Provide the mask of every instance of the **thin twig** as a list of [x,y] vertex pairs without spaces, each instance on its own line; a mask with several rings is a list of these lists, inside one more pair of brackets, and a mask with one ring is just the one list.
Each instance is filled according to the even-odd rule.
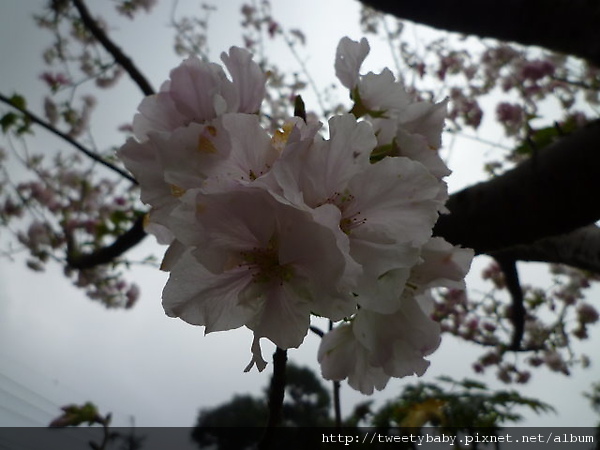
[[103,29],[99,27],[97,23],[92,17],[83,0],[72,0],[74,5],[78,11],[82,21],[85,26],[90,32],[123,69],[127,72],[132,79],[146,96],[151,95],[155,93],[154,89],[144,75],[139,70],[128,56],[126,56],[123,52],[107,35]]
[[0,93],[0,101],[19,111],[20,112],[33,122],[62,139],[93,160],[104,166],[135,184],[137,184],[137,181],[130,174],[102,158],[101,156],[85,147],[70,136],[54,127],[54,126],[42,119],[33,113],[14,104],[11,99]]
[[311,331],[318,336],[322,338],[324,336],[324,332],[320,329],[317,327],[311,325],[309,328],[310,332]]
[[324,116],[327,116],[327,110],[323,102],[322,96],[314,79],[311,75],[306,65],[306,62],[301,58],[296,49],[292,40],[288,38],[286,34],[283,34],[284,40],[288,48],[303,72],[306,77],[308,82],[316,97],[317,102]]

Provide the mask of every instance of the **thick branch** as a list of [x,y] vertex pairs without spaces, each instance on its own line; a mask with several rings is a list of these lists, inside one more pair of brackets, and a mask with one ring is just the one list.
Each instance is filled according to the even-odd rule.
[[0,101],[19,111],[34,123],[42,127],[48,131],[59,137],[93,160],[104,166],[135,184],[137,184],[137,181],[125,171],[105,160],[99,155],[85,147],[68,135],[62,132],[52,125],[31,112],[16,105],[7,97],[0,93]]
[[441,216],[433,232],[452,243],[475,249],[476,253],[491,253],[519,245],[529,244],[543,238],[564,234],[600,220],[600,202],[594,201],[600,194],[600,121],[596,121],[539,151],[531,158],[510,171],[489,181],[477,184],[451,195],[447,204],[450,214]]
[[586,59],[596,66],[600,65],[600,3],[595,0],[476,0],[421,0],[417,1],[395,0],[362,0],[363,3],[383,12],[392,14],[398,17],[445,30],[515,42],[526,45],[535,45]]
[[149,82],[143,74],[138,69],[129,57],[126,56],[123,52],[116,44],[112,42],[103,29],[99,27],[95,20],[92,17],[83,0],[72,0],[74,5],[78,11],[84,25],[98,41],[113,57],[118,64],[129,74],[132,79],[138,86],[145,95],[150,95],[154,94],[154,90]]
[[600,273],[600,229],[595,225],[590,225],[563,235],[545,238],[528,245],[520,245],[496,252],[490,256],[522,261],[556,263],[564,264],[594,273]]

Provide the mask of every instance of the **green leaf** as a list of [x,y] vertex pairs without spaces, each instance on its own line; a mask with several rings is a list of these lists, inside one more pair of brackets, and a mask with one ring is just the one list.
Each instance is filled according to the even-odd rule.
[[488,388],[487,387],[484,383],[480,382],[470,379],[465,379],[460,383],[464,388],[469,389],[478,389],[485,390]]
[[24,110],[26,109],[26,99],[22,96],[19,94],[14,93],[10,99],[10,103],[14,106],[19,109]]
[[4,115],[0,120],[0,125],[2,129],[3,133],[7,133],[10,128],[11,127],[15,125],[19,117],[17,114],[10,112]]

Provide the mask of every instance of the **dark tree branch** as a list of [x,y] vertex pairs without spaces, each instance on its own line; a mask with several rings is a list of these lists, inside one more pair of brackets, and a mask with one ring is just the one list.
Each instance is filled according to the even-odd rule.
[[564,234],[600,220],[600,202],[589,200],[597,198],[600,189],[600,121],[596,121],[538,151],[534,156],[510,171],[489,181],[476,184],[450,196],[447,206],[451,213],[441,216],[434,230],[435,234],[443,237],[453,244],[473,248],[477,254],[492,253],[515,246],[529,244],[543,238]]
[[441,0],[421,0],[417,1],[395,0],[361,0],[364,4],[381,11],[398,17],[434,27],[460,33],[493,38],[505,41],[512,41],[525,45],[534,45],[583,58],[600,67],[600,2],[593,0]]
[[514,328],[512,340],[509,350],[517,351],[521,349],[521,344],[524,333],[525,317],[526,313],[524,305],[524,297],[522,288],[520,282],[515,260],[505,257],[495,257],[504,275],[507,288],[511,296],[511,308],[510,319]]
[[323,337],[325,333],[317,327],[311,325],[309,328],[310,330],[318,336],[322,338]]
[[143,226],[144,216],[140,216],[129,230],[115,240],[115,242],[92,253],[86,254],[79,254],[76,249],[72,239],[67,239],[67,265],[72,268],[81,270],[95,267],[99,265],[110,263],[136,245],[146,236]]
[[121,49],[109,38],[103,29],[99,27],[97,23],[92,17],[83,0],[71,0],[78,11],[84,25],[90,32],[123,69],[127,72],[132,79],[146,96],[151,95],[155,93],[154,89],[144,75],[138,69],[129,57],[125,55]]
[[495,258],[507,258],[520,261],[553,263],[564,264],[587,271],[600,274],[600,229],[595,225],[591,225],[574,230],[567,234],[541,239],[529,245],[520,245],[495,252],[490,255]]
[[282,421],[283,405],[284,397],[285,393],[286,379],[287,350],[277,347],[273,357],[273,362],[274,366],[272,379],[270,384],[268,404],[269,410],[269,416],[267,425],[265,432],[258,445],[259,450],[267,450],[272,448],[275,428],[280,426]]
[[33,113],[14,104],[11,99],[0,93],[0,101],[19,111],[21,113],[34,123],[40,126],[63,140],[91,159],[106,167],[112,171],[127,179],[136,185],[137,182],[130,174],[109,162],[105,160],[99,155],[85,147],[68,135],[62,132],[49,123],[39,117]]

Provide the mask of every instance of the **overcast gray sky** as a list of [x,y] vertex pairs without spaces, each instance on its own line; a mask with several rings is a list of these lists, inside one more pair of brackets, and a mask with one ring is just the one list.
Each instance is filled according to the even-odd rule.
[[[18,257],[16,262],[0,259],[0,426],[44,426],[59,413],[59,405],[94,401],[103,412],[113,411],[114,424],[128,426],[132,417],[138,426],[192,426],[199,408],[224,403],[236,393],[257,393],[268,381],[271,371],[242,373],[250,358],[251,333],[244,329],[204,336],[202,329],[165,316],[160,303],[160,295],[167,275],[150,267],[134,268],[130,277],[141,285],[142,295],[135,309],[127,311],[106,310],[77,291],[55,265],[43,274],[32,273]],[[49,35],[34,28],[29,14],[45,2],[41,0],[3,0],[0,4],[0,91],[8,95],[15,91],[23,93],[30,99],[32,109],[40,110],[43,90],[38,78],[42,68],[40,55]],[[288,27],[299,27],[308,34],[307,62],[315,77],[324,85],[334,80],[333,58],[338,40],[345,35],[359,39],[358,4],[352,0],[305,0],[301,2],[273,0],[274,14]],[[110,34],[158,87],[180,60],[172,51],[172,31],[167,26],[172,1],[161,0],[150,16],[142,15],[134,22],[115,17],[107,8],[93,11],[105,13],[110,22]],[[525,425],[570,426],[591,426],[597,422],[581,393],[600,377],[596,361],[591,370],[578,370],[569,378],[542,370],[536,371],[530,384],[520,389],[523,394],[541,399],[554,405],[560,414],[536,417],[529,414]],[[137,88],[124,80],[101,100],[96,115],[106,118],[92,124],[94,136],[99,147],[118,144],[120,137],[114,130],[121,123],[130,121],[141,98]],[[431,359],[433,365],[422,380],[431,381],[441,373],[457,378],[475,377],[469,366],[481,349],[447,338]],[[240,0],[221,0],[211,22],[210,46],[216,61],[220,52],[240,43]],[[478,147],[466,141],[457,144],[449,163],[455,174],[450,179],[451,191],[483,177],[474,167],[480,167],[484,156]],[[318,370],[316,359],[318,339],[310,334],[300,349],[290,351],[290,359]],[[386,43],[371,39],[372,55],[368,60],[376,67],[386,65]],[[131,255],[135,260],[153,252],[160,258],[162,250],[150,237]],[[59,148],[59,143],[38,130],[30,149]],[[344,386],[342,392],[345,411],[366,398]],[[380,401],[396,394],[401,386],[417,379],[391,381],[387,389],[374,397]],[[283,47],[275,47],[273,59],[288,67],[294,67],[294,61]],[[181,11],[197,11],[199,1],[180,0]],[[498,388],[507,388],[490,375],[481,379]],[[469,278],[474,282],[479,278],[480,262]],[[587,353],[594,357],[593,345],[587,344]],[[272,348],[264,344],[265,355],[272,353]],[[8,237],[3,230],[0,238],[4,242]],[[88,2],[93,9],[101,2]],[[600,338],[598,330],[593,330],[593,337]]]

